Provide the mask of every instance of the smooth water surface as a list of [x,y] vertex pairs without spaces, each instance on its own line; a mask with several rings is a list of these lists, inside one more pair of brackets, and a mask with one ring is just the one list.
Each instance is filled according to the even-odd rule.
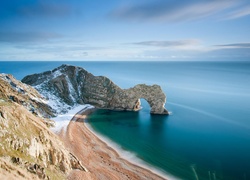
[[104,110],[98,110],[90,116],[88,120],[92,128],[120,145],[123,149],[134,153],[136,156],[162,170],[184,179],[250,179],[250,63],[246,62],[0,62],[0,72],[10,73],[20,79],[29,74],[53,69],[63,63],[77,65],[83,67],[87,70],[95,75],[104,75],[110,78],[118,85],[123,88],[128,88],[138,83],[155,84],[159,84],[167,95],[167,99],[166,108],[173,113],[169,116],[149,115],[150,108],[146,101],[142,100],[143,109],[139,112],[116,112]]

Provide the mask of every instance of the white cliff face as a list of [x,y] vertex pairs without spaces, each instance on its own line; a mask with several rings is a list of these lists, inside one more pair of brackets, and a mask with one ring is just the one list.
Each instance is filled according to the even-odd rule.
[[144,98],[151,105],[151,114],[168,114],[168,111],[164,107],[166,100],[166,96],[158,85],[149,86],[144,84],[136,85],[135,87],[125,90],[122,89],[116,85],[109,79],[103,76],[95,76],[88,72],[82,68],[73,66],[63,65],[53,70],[42,73],[27,76],[21,81],[33,86],[43,95],[47,98],[51,107],[56,110],[57,114],[65,113],[72,108],[80,104],[90,104],[95,106],[99,108],[104,108],[116,110],[129,110],[127,111],[139,110],[140,108],[139,104],[140,98]]
[[70,110],[74,108],[80,104],[84,104],[80,96],[81,96],[81,92],[80,87],[77,82],[76,77],[78,77],[78,73],[79,69],[77,68],[73,68],[69,70],[68,71],[67,66],[62,66],[60,67],[55,69],[51,71],[44,72],[44,73],[27,76],[22,80],[23,82],[31,85],[40,92],[47,101],[47,103],[55,112],[56,116],[67,113]]
[[39,145],[41,144],[39,144],[37,139],[36,138],[32,138],[30,141],[30,145],[28,149],[29,154],[32,156],[36,158],[38,158],[40,153],[43,151],[42,146]]
[[56,94],[53,90],[48,90],[46,82],[43,83],[39,85],[34,86],[35,90],[36,88],[46,100],[47,105],[49,105],[54,111],[55,116],[66,113],[70,108],[71,110],[71,106],[63,102]]
[[[15,178],[8,178],[11,179],[21,179],[18,177],[26,177],[23,179],[53,179],[52,174],[59,179],[65,179],[68,172],[75,168],[83,171],[87,171],[78,159],[64,147],[63,143],[59,140],[57,136],[50,131],[47,126],[48,124],[45,118],[40,117],[37,112],[41,112],[38,110],[44,108],[45,104],[41,104],[40,100],[44,101],[37,91],[30,86],[23,84],[19,81],[15,80],[11,75],[0,75],[0,179],[4,177],[2,172],[9,172],[8,174],[13,176],[16,171]],[[22,87],[22,91],[17,91]]]

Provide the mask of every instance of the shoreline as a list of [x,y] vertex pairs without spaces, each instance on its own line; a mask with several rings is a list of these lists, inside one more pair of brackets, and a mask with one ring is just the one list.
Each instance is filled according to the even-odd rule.
[[152,167],[146,167],[136,163],[128,160],[123,157],[115,150],[116,148],[110,146],[110,144],[101,138],[87,126],[90,126],[85,122],[88,114],[92,113],[95,109],[94,108],[90,109],[83,109],[74,115],[67,127],[62,129],[61,131],[57,133],[68,149],[72,152],[80,159],[82,163],[88,170],[88,172],[81,172],[76,170],[72,170],[67,179],[79,179],[83,178],[94,179],[150,179],[154,180],[173,179],[170,175],[164,175],[155,171]]
[[[137,157],[136,155],[129,151],[124,150],[116,143],[107,137],[102,135],[94,130],[91,126],[91,125],[85,122],[84,123],[85,125],[88,130],[101,141],[106,144],[106,146],[110,148],[117,153],[118,157],[131,164],[149,171],[152,173],[157,175],[165,179],[173,180],[178,179],[171,175],[166,173],[144,161]],[[130,156],[131,157],[126,157],[126,156]]]

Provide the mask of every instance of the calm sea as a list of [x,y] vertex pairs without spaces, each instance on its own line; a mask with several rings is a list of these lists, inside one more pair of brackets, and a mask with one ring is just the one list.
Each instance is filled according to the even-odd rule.
[[139,112],[116,112],[104,110],[98,110],[89,117],[88,122],[94,130],[118,144],[125,150],[131,152],[137,157],[163,171],[167,172],[183,179],[208,179],[212,180],[219,179],[231,180],[241,179],[243,180],[250,179],[250,62],[0,62],[0,72],[13,74],[17,79],[21,80],[25,75],[50,70],[62,64],[70,64],[83,67],[87,70],[95,75],[103,75],[108,77],[113,80],[116,84],[123,88],[128,88],[138,83],[155,84],[159,84],[167,95],[167,99],[166,108],[173,113],[169,116],[149,115],[150,107],[146,101],[142,100],[143,109]]

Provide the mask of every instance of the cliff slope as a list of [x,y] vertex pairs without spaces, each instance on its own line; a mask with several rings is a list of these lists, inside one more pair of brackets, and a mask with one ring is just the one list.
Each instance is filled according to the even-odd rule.
[[51,132],[48,128],[53,123],[45,117],[53,115],[53,110],[42,101],[45,101],[37,91],[30,86],[24,84],[16,80],[10,75],[0,74],[0,179],[65,179],[68,173],[73,169],[78,169],[82,171],[87,171],[78,159],[64,147],[63,143],[59,140],[57,136]]

